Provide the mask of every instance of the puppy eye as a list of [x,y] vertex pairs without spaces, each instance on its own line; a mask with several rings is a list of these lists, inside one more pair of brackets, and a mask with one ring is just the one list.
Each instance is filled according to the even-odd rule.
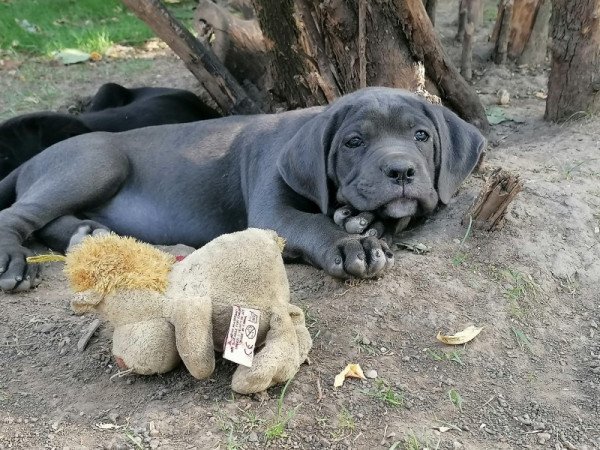
[[345,143],[346,148],[347,147],[352,148],[356,148],[362,145],[363,145],[363,141],[361,138],[357,137],[354,137],[350,139]]
[[419,130],[415,132],[414,138],[416,141],[425,142],[429,139],[429,134],[426,132],[422,130]]

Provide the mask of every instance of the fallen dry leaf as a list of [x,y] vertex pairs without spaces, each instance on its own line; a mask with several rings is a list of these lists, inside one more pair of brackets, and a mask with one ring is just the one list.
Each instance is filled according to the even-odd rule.
[[438,333],[437,338],[440,341],[446,344],[453,345],[458,345],[463,344],[470,341],[478,335],[482,331],[483,327],[478,328],[472,325],[459,332],[453,335],[444,335],[440,332]]
[[366,379],[362,369],[359,364],[348,364],[335,378],[334,383],[334,387],[339,387],[343,385],[345,378],[355,378]]

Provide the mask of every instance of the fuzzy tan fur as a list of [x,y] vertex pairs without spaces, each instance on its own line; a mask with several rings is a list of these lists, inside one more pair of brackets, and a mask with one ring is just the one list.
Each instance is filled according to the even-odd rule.
[[81,292],[91,290],[104,295],[119,289],[146,289],[164,293],[168,283],[168,276],[175,258],[149,245],[130,237],[121,237],[111,233],[87,238],[70,252],[66,260],[65,271],[75,292]]
[[[116,327],[113,339],[113,354],[120,366],[141,374],[163,373],[172,369],[182,360],[192,375],[200,379],[209,377],[215,368],[214,351],[222,351],[228,331],[233,305],[261,310],[257,345],[263,345],[250,368],[240,366],[234,374],[231,388],[245,394],[261,391],[276,383],[284,382],[293,377],[307,356],[312,344],[301,309],[289,303],[289,286],[281,254],[285,241],[269,230],[249,229],[244,231],[221,236],[179,262],[169,266],[165,277],[165,263],[172,258],[150,246],[128,239],[111,236],[88,237],[67,256],[67,275],[77,275],[77,291],[82,286],[90,287],[71,303],[75,312],[98,311]],[[102,270],[107,270],[108,281],[103,281]],[[86,250],[92,252],[91,264],[86,257]],[[167,280],[164,285],[160,283],[161,276]]]

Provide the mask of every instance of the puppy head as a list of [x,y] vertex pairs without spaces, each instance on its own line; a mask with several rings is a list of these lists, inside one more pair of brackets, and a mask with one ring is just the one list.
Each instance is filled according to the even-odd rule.
[[474,168],[485,146],[485,140],[478,130],[444,107],[432,105],[419,97],[402,90],[389,88],[366,88],[340,98],[303,126],[283,150],[278,161],[279,170],[287,184],[295,191],[314,202],[326,213],[334,200],[351,205],[361,211],[373,211],[384,217],[399,218],[432,212],[439,202],[447,204],[462,182]]

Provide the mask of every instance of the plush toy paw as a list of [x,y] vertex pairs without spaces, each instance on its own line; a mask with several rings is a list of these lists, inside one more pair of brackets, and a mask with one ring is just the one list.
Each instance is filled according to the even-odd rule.
[[248,394],[260,392],[276,384],[286,382],[296,374],[301,364],[306,360],[308,352],[312,345],[312,340],[304,324],[304,315],[301,309],[293,305],[286,307],[273,308],[271,320],[264,347],[256,353],[251,367],[240,366],[233,375],[232,384],[232,389],[241,394]]

